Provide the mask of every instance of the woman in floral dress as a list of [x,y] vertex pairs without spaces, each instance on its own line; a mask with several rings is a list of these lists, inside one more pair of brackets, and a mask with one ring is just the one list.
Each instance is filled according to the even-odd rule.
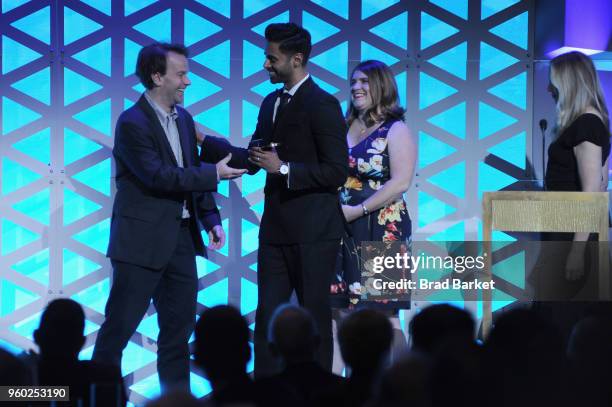
[[[411,222],[403,196],[411,185],[416,159],[416,148],[411,133],[403,121],[404,109],[399,106],[398,90],[391,69],[380,61],[368,60],[356,66],[351,76],[351,103],[347,112],[349,159],[349,176],[339,193],[343,213],[348,223],[347,232],[337,264],[337,276],[331,287],[333,294],[348,294],[350,299],[349,307],[354,307],[359,302],[366,287],[362,287],[359,255],[362,242],[375,241],[386,243],[403,242],[409,248],[411,233]],[[409,307],[409,301],[362,301],[363,305],[378,307],[388,305],[393,309]]]

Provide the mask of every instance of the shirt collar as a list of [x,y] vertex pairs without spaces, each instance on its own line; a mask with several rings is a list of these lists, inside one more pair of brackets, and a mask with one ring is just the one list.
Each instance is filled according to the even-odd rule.
[[163,123],[167,123],[169,118],[176,119],[178,116],[176,105],[172,106],[172,109],[170,113],[167,112],[156,103],[151,97],[147,91],[145,91],[144,96],[153,109],[157,116],[159,120]]
[[296,84],[290,89],[288,91],[283,88],[283,92],[289,93],[291,96],[292,97],[293,97],[299,88],[310,76],[308,73],[303,79]]

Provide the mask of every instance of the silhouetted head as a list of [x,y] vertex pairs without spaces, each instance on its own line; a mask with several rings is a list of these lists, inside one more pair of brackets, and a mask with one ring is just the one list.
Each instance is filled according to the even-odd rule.
[[341,323],[338,334],[338,339],[342,356],[345,362],[354,372],[361,371],[369,371],[381,368],[385,359],[389,353],[393,337],[393,328],[387,317],[378,311],[367,309],[363,309],[354,312],[348,315]]
[[78,359],[78,354],[85,342],[84,330],[85,320],[84,312],[80,304],[68,298],[52,300],[47,306],[41,317],[39,328],[34,331],[34,339],[40,349],[41,357]]
[[249,331],[247,323],[238,310],[230,306],[221,305],[208,309],[202,313],[195,327],[195,358],[196,362],[204,371],[211,381],[222,380],[246,374],[246,366],[251,357],[251,350],[249,344]]
[[413,318],[410,323],[410,331],[413,343],[413,348],[418,351],[429,353],[433,352],[437,347],[446,342],[456,340],[464,341],[466,340],[473,341],[474,337],[474,321],[469,312],[447,304],[431,305],[424,309]]
[[314,354],[320,342],[320,337],[314,319],[308,311],[300,307],[289,304],[285,304],[277,308],[271,319],[268,338],[272,352],[279,356],[288,364],[314,360]]

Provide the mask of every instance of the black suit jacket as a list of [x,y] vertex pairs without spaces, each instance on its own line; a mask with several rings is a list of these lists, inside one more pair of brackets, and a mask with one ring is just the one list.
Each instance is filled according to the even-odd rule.
[[[319,88],[310,77],[299,88],[289,103],[273,122],[273,114],[278,92],[271,93],[264,100],[260,108],[256,129],[251,141],[262,139],[265,143],[280,142],[277,151],[280,159],[290,163],[289,179],[278,174],[268,174],[266,179],[264,211],[260,228],[260,241],[271,244],[294,244],[339,239],[343,230],[343,220],[339,205],[338,188],[345,183],[348,172],[348,149],[346,139],[346,125],[337,99]],[[201,159],[206,162],[216,162],[231,152],[232,158],[228,165],[238,168],[248,168],[250,174],[256,173],[260,168],[248,163],[248,150],[231,146],[223,139],[207,136],[202,145]]]
[[191,217],[195,218],[190,227],[192,233],[196,254],[204,256],[206,252],[200,233],[202,225],[207,231],[221,223],[220,218],[212,193],[203,191],[215,191],[217,187],[216,166],[209,164],[202,164],[198,158],[194,123],[190,113],[177,105],[178,118],[177,123],[183,155],[184,168],[179,168],[165,133],[153,109],[143,95],[136,104],[121,114],[116,125],[113,153],[116,164],[116,193],[113,208],[109,246],[107,254],[111,259],[156,269],[164,267],[169,261],[176,246],[182,215],[183,203],[186,199]]

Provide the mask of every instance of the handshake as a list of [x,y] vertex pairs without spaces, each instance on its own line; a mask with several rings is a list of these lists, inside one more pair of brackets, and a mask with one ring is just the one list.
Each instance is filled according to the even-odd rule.
[[[247,169],[237,169],[229,166],[228,164],[232,157],[232,153],[228,153],[225,157],[216,163],[216,168],[218,180],[225,180],[238,178],[247,172]],[[196,124],[196,140],[198,145],[201,147],[206,136],[199,124]],[[223,140],[224,143],[229,144],[226,140]]]
[[[282,163],[276,151],[276,147],[280,145],[280,143],[272,143],[264,145],[261,140],[257,140],[257,142],[250,144],[248,151],[248,160],[250,164],[261,168],[272,174],[278,174]],[[231,153],[228,153],[228,155],[216,164],[219,179],[233,179],[241,176],[248,171],[245,169],[236,169],[228,166],[228,163],[231,159]]]
[[218,162],[216,163],[216,167],[217,173],[219,180],[234,179],[239,177],[246,173],[248,169],[238,169],[228,166],[228,162],[231,160],[232,154],[228,152],[228,155]]
[[[275,142],[265,144],[262,139],[253,140],[249,143],[247,160],[249,164],[243,163],[238,166],[242,166],[250,164],[253,167],[258,167],[264,169],[267,173],[278,174],[282,163],[278,156],[276,149],[281,143]],[[216,163],[216,168],[219,180],[234,179],[239,177],[248,172],[248,169],[239,169],[228,166],[233,154],[228,152],[227,155]],[[220,138],[214,138],[217,145],[227,145],[216,149],[220,150],[229,150],[231,146],[228,141]],[[196,127],[196,136],[198,145],[202,145],[204,140],[207,136],[200,129]],[[217,154],[218,157],[225,153]],[[242,162],[243,158],[237,161]]]

